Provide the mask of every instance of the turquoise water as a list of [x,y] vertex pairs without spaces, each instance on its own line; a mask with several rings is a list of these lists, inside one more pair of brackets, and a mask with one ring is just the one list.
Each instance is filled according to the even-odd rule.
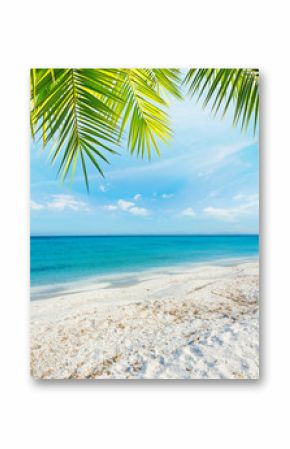
[[257,235],[240,235],[238,236],[93,236],[63,237],[31,237],[31,286],[33,287],[64,284],[92,277],[142,271],[148,269],[176,266],[187,263],[216,262],[227,259],[247,259],[258,256],[258,249],[259,241]]

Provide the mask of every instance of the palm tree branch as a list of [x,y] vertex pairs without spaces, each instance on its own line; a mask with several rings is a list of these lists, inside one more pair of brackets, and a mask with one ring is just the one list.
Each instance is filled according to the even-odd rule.
[[259,73],[258,69],[190,69],[187,73],[184,80],[184,84],[188,86],[188,93],[192,96],[197,95],[197,101],[203,98],[203,107],[207,107],[211,102],[211,110],[216,114],[221,110],[224,117],[232,103],[234,107],[233,116],[233,125],[236,126],[240,123],[242,129],[246,130],[253,118],[253,129],[255,134],[258,121],[259,109]]

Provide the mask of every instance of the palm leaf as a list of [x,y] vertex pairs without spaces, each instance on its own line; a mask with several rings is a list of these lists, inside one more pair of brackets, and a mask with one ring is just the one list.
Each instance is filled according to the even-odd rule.
[[211,104],[211,110],[216,115],[221,109],[223,116],[226,114],[231,103],[234,105],[233,125],[237,126],[240,122],[242,130],[246,130],[253,118],[253,124],[254,134],[256,131],[259,114],[259,73],[258,69],[191,69],[187,72],[184,83],[189,86],[189,94],[192,96],[197,96],[197,100],[203,99],[203,106],[205,107]]
[[156,143],[155,136],[166,142],[171,135],[168,116],[161,107],[166,105],[165,101],[154,88],[154,81],[149,80],[145,70],[139,69],[129,69],[123,71],[121,81],[121,93],[125,101],[123,111],[121,129],[122,133],[128,121],[130,121],[128,139],[128,148],[132,154],[136,149],[138,155],[144,156],[145,150],[150,158],[152,144],[158,154],[160,154]]
[[103,177],[99,161],[109,162],[105,153],[116,153],[115,146],[120,144],[122,136],[128,131],[127,138],[127,144],[131,153],[135,152],[139,155],[150,157],[152,147],[159,154],[157,138],[166,143],[171,135],[168,116],[164,109],[168,106],[167,94],[182,98],[179,91],[180,79],[178,69],[31,69],[31,128],[32,136],[42,138],[44,148],[50,141],[54,142],[51,152],[51,161],[55,162],[60,157],[59,174],[65,179],[70,170],[72,178],[80,156],[82,169],[87,187],[88,181],[86,161],[90,161]]
[[32,72],[32,109],[31,113],[34,135],[40,135],[43,141],[44,146],[52,139],[55,143],[51,152],[51,161],[53,162],[62,154],[59,171],[64,180],[70,170],[73,177],[76,168],[79,155],[82,154],[81,159],[85,179],[87,184],[87,173],[84,169],[87,157],[103,176],[103,173],[96,159],[100,154],[103,161],[109,162],[100,152],[96,151],[94,159],[91,152],[88,148],[88,141],[93,149],[101,148],[103,152],[116,153],[114,147],[117,143],[117,130],[112,118],[115,113],[104,102],[100,100],[100,96],[115,98],[113,91],[114,79],[113,73],[103,70],[98,71],[82,69],[57,69],[53,71],[53,77],[51,70],[43,69],[38,69],[36,77]]
[[119,74],[119,81],[116,86],[116,91],[123,101],[113,105],[117,117],[119,117],[120,129],[119,137],[121,138],[127,131],[127,147],[132,154],[136,153],[142,157],[146,154],[150,159],[152,147],[159,155],[158,139],[164,142],[168,142],[172,134],[169,117],[166,111],[169,105],[168,97],[172,96],[182,99],[179,89],[181,83],[179,70],[175,69],[120,69]]

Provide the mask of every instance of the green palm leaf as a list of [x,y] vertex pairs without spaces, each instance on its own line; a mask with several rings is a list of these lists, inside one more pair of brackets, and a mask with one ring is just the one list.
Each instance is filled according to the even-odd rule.
[[168,93],[176,97],[181,98],[178,87],[180,81],[178,71],[173,69],[123,69],[120,73],[120,78],[118,88],[118,92],[124,101],[119,107],[119,112],[121,119],[120,135],[122,135],[128,123],[128,138],[127,145],[131,153],[135,152],[143,157],[146,153],[150,159],[151,156],[151,148],[154,148],[157,154],[159,153],[157,138],[164,142],[168,141],[172,134],[170,127],[169,117],[165,110],[168,105],[164,92]]
[[112,119],[114,113],[104,101],[100,100],[100,96],[107,96],[114,99],[113,87],[115,80],[114,71],[97,70],[57,69],[53,71],[53,77],[51,70],[36,70],[36,75],[32,73],[32,124],[34,135],[41,135],[44,146],[53,139],[55,143],[51,151],[51,161],[53,162],[61,156],[59,172],[64,180],[70,169],[73,177],[80,154],[87,187],[88,183],[85,167],[87,159],[91,161],[102,176],[103,173],[98,161],[101,157],[105,162],[109,161],[103,153],[116,153],[112,146],[117,144],[117,131]]
[[221,110],[224,116],[227,112],[230,104],[233,103],[234,107],[233,125],[237,126],[240,122],[242,130],[246,130],[252,118],[253,120],[254,133],[255,133],[258,121],[259,113],[259,73],[258,69],[190,69],[187,74],[184,81],[189,87],[189,94],[192,96],[196,95],[199,101],[202,97],[204,108],[211,102],[211,110],[216,114]]
[[146,153],[149,158],[153,147],[159,155],[157,139],[166,142],[171,136],[168,116],[164,109],[168,106],[167,94],[181,98],[178,87],[180,83],[179,71],[175,69],[31,69],[31,127],[32,137],[41,137],[44,147],[52,140],[54,145],[51,151],[51,161],[54,162],[60,158],[59,172],[64,180],[70,170],[73,177],[79,158],[87,187],[88,179],[86,164],[89,160],[103,176],[100,161],[109,163],[106,153],[116,153],[116,145],[120,145],[122,136],[128,131],[127,145],[131,153],[136,152],[142,156]]

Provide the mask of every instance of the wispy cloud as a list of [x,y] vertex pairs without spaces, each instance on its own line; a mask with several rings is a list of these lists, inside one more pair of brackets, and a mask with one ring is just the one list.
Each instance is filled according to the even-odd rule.
[[208,156],[209,156],[204,162],[199,165],[199,169],[202,169],[198,173],[199,177],[211,176],[213,172],[226,163],[231,160],[230,157],[240,152],[256,142],[253,140],[248,140],[246,141],[242,141],[237,144],[227,145],[221,145],[213,147],[209,149]]
[[69,209],[74,211],[78,211],[83,210],[87,211],[89,210],[89,206],[86,202],[75,199],[72,195],[53,195],[52,197],[52,201],[48,202],[46,206],[47,206],[48,209],[56,210],[60,210]]
[[141,207],[137,207],[135,203],[131,201],[123,200],[125,199],[120,199],[114,204],[105,205],[103,209],[110,211],[116,211],[118,210],[129,213],[129,214],[137,216],[148,216],[150,212],[148,209]]
[[89,211],[90,209],[88,203],[80,200],[76,200],[74,196],[70,195],[62,194],[64,195],[51,195],[50,200],[42,204],[34,202],[32,199],[31,204],[31,209],[34,210],[48,209],[49,210],[62,211],[65,209],[76,211]]
[[254,194],[238,194],[233,197],[233,200],[238,201],[239,201],[243,200],[248,202],[255,201],[255,202],[258,201],[258,194],[256,193]]
[[133,206],[135,207],[130,208],[129,211],[132,215],[141,216],[148,216],[149,214],[149,210],[145,208],[137,207]]
[[121,199],[119,200],[118,200],[117,204],[119,209],[124,210],[122,211],[126,211],[130,209],[130,208],[135,206],[135,203],[133,202],[128,201]]
[[171,176],[175,176],[181,172],[183,176],[194,173],[200,177],[211,175],[214,171],[227,162],[230,161],[230,157],[240,152],[256,142],[254,139],[244,139],[237,144],[209,145],[207,148],[199,144],[193,144],[185,154],[180,154],[174,157],[153,160],[141,166],[124,167],[122,170],[118,169],[108,170],[108,178],[113,179],[121,179],[130,177],[151,176],[161,175],[166,177]]
[[235,217],[237,213],[237,209],[231,208],[233,209],[227,208],[217,208],[213,207],[209,206],[211,207],[205,207],[203,211],[208,215],[213,217],[228,220],[233,220]]
[[219,208],[210,206],[203,209],[204,213],[215,218],[216,218],[228,221],[232,221],[241,216],[249,214],[256,213],[258,208],[258,195],[254,194],[255,195],[237,195],[234,199],[238,201],[243,199],[247,201],[238,205],[238,206],[226,208]]
[[182,216],[189,217],[196,217],[196,213],[194,211],[191,207],[187,207],[189,208],[184,209],[181,213]]
[[139,194],[137,194],[134,196],[134,200],[137,201],[141,199],[141,194],[137,193]]
[[216,147],[215,149],[214,158],[214,162],[216,163],[224,160],[225,158],[238,152],[249,146],[255,142],[254,140],[247,140],[249,141],[244,141],[240,143],[231,145],[221,145]]
[[44,206],[43,205],[32,200],[31,199],[30,206],[32,210],[40,210],[44,208]]
[[112,211],[116,210],[119,208],[115,205],[109,204],[110,205],[105,205],[104,208],[105,210]]

